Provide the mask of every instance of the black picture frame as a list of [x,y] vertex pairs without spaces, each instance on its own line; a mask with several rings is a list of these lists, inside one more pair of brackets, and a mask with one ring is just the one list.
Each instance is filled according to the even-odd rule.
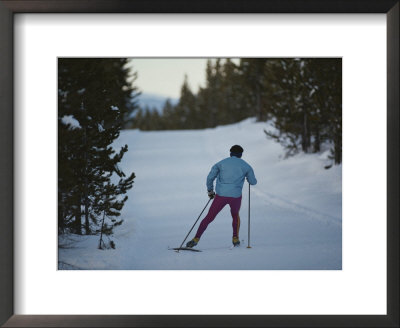
[[[205,0],[198,1],[172,0],[97,0],[82,1],[76,0],[0,0],[0,175],[0,324],[6,327],[178,327],[214,327],[219,326],[242,327],[399,327],[399,142],[399,1],[393,0]],[[13,222],[14,195],[14,180],[13,75],[13,16],[18,13],[384,13],[387,17],[387,248],[387,315],[253,315],[249,316],[199,315],[130,315],[105,316],[67,315],[14,315]]]

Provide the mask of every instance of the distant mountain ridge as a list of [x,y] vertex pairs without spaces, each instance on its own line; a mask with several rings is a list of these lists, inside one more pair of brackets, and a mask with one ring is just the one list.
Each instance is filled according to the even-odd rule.
[[176,105],[180,99],[172,98],[160,95],[147,93],[143,93],[137,98],[139,106],[144,110],[147,106],[150,110],[156,109],[160,114],[162,112],[165,102],[169,99],[171,103],[171,104]]

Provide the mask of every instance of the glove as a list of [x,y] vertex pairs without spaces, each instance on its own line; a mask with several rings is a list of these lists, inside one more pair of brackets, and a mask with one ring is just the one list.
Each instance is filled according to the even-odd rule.
[[212,199],[215,197],[215,192],[213,190],[209,190],[208,193],[209,198]]

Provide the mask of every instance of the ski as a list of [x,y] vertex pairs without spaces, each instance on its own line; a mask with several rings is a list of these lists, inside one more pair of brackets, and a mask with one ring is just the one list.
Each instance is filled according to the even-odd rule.
[[170,250],[181,251],[179,250],[189,251],[198,252],[202,252],[201,250],[185,247],[178,247],[176,248],[167,248]]

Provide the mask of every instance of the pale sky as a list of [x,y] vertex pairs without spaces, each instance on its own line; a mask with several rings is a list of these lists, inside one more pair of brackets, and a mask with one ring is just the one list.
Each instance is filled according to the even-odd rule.
[[142,93],[155,94],[172,98],[179,98],[180,94],[180,90],[183,83],[185,74],[187,74],[190,88],[193,93],[197,93],[200,86],[204,87],[205,85],[207,58],[131,58],[131,64],[134,70],[139,74],[135,84],[139,88]]
[[205,86],[205,72],[207,59],[203,59],[161,58],[144,58],[137,59],[133,58],[131,61],[131,65],[138,75],[135,85],[139,88],[141,92],[155,94],[173,98],[179,98],[181,87],[184,81],[185,74],[187,74],[190,88],[196,94],[200,86]]

